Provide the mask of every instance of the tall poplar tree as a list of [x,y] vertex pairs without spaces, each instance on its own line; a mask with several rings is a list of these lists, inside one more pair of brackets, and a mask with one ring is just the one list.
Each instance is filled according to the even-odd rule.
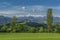
[[53,21],[52,10],[50,7],[47,12],[47,20],[48,32],[52,31],[51,30],[52,25]]

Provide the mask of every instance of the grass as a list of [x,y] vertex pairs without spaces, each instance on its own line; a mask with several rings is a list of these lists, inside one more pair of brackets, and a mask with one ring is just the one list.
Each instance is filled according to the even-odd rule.
[[0,40],[60,40],[60,34],[58,33],[0,33]]

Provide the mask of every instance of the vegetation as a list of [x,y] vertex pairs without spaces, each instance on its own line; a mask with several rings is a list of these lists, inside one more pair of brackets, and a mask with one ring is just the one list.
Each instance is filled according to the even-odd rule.
[[47,18],[47,19],[48,31],[49,33],[51,31],[52,21],[53,23],[52,14],[52,9],[48,9]]
[[[27,21],[21,22],[17,22],[17,19],[14,15],[12,18],[10,24],[9,22],[9,26],[6,22],[6,20],[2,26],[1,28],[0,26],[0,32],[4,32],[13,33],[19,32],[20,33],[43,33],[41,32],[46,33],[46,32],[49,33],[49,32],[56,33],[60,33],[60,24],[53,24],[53,22],[52,9],[50,7],[47,12],[47,18],[46,23],[41,24],[43,23],[30,22],[25,22]],[[39,25],[36,25],[37,24]]]

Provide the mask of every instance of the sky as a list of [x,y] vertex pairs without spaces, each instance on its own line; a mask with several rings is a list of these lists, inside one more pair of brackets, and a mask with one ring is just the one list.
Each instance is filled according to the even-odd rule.
[[9,16],[7,17],[18,16],[16,17],[25,16],[31,16],[29,15],[34,16],[43,16],[41,17],[46,16],[48,8],[52,8],[53,14],[53,16],[57,16],[60,17],[60,0],[0,0],[0,15]]

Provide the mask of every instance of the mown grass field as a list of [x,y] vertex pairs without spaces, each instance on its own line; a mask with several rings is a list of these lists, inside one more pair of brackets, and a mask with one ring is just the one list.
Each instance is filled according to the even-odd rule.
[[60,40],[60,34],[58,33],[0,33],[0,40]]

